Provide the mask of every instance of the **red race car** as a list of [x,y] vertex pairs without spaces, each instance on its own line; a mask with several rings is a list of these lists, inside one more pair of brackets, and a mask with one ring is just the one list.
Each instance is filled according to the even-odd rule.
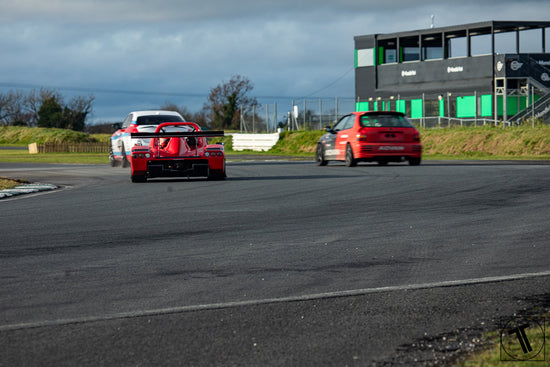
[[320,166],[324,166],[330,161],[344,161],[347,167],[355,166],[359,162],[376,162],[380,165],[385,165],[389,162],[399,162],[408,161],[410,165],[419,165],[421,161],[422,148],[419,132],[403,113],[386,111],[371,111],[369,112],[355,112],[341,118],[333,128],[326,128],[327,133],[319,139],[316,149],[316,163]]
[[[135,111],[128,114],[123,123],[112,124],[117,131],[111,136],[111,140],[109,158],[111,166],[119,166],[126,167],[130,166],[129,158],[131,154],[131,149],[133,145],[137,143],[142,144],[142,142],[132,141],[130,134],[138,132],[154,132],[156,128],[160,123],[171,122],[185,122],[184,118],[177,112],[164,110],[149,110],[145,111]],[[170,128],[169,131],[178,131],[174,128]]]
[[[163,177],[206,177],[210,179],[225,179],[226,175],[224,145],[220,144],[208,144],[207,138],[224,136],[224,131],[202,131],[196,123],[190,122],[170,122],[158,124],[154,132],[140,132],[130,133],[132,139],[138,139],[138,145],[134,145],[131,150],[131,182],[145,182],[148,178]],[[177,127],[179,131],[167,131],[169,127]]]

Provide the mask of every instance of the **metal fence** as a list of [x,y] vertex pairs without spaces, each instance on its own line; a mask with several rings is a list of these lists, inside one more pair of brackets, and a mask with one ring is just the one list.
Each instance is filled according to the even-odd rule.
[[355,111],[355,102],[354,98],[347,98],[335,97],[333,98],[308,98],[265,100],[254,108],[250,116],[245,116],[241,121],[240,132],[275,132],[279,128],[283,127],[287,130],[320,130],[329,125],[333,125],[341,117],[351,112]]
[[[512,121],[503,122],[502,118],[494,119],[495,107],[494,95],[488,94],[483,94],[477,91],[470,91],[456,96],[448,92],[425,94],[420,94],[416,97],[404,98],[398,95],[386,99],[370,98],[360,101],[353,98],[309,98],[268,101],[255,107],[253,116],[244,118],[241,123],[241,132],[276,132],[278,127],[282,127],[287,130],[320,130],[328,125],[332,125],[341,117],[362,107],[368,106],[367,110],[402,111],[421,128],[444,128],[460,126],[473,126],[495,125],[506,126],[511,125]],[[533,107],[533,101],[522,96],[515,96],[507,102],[515,105],[509,109],[515,113],[523,108],[529,109]],[[534,126],[536,114],[526,117],[527,122]],[[550,123],[550,119],[538,118],[537,122]]]
[[500,121],[491,119],[483,118],[452,118],[439,116],[436,117],[410,118],[416,125],[425,128],[440,128],[463,127],[475,127],[489,125],[498,125]]

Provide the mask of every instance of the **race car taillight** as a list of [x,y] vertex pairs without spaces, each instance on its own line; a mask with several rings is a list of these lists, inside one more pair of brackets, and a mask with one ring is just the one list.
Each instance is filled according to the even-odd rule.
[[218,156],[219,157],[223,156],[223,153],[220,151],[207,151],[206,153],[205,151],[205,156],[207,157],[211,156],[214,157]]
[[132,156],[132,158],[149,158],[151,157],[150,153],[133,153]]
[[367,140],[367,135],[365,134],[357,134],[356,137],[357,141],[367,141],[368,139]]

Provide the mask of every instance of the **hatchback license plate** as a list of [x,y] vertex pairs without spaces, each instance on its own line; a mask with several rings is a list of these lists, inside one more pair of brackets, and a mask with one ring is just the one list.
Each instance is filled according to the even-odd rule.
[[381,146],[380,145],[379,150],[386,151],[401,151],[405,149],[403,146]]

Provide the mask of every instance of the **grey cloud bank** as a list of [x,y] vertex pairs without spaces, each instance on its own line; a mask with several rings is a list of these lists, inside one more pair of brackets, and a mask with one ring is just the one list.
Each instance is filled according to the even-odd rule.
[[265,2],[248,0],[231,2],[209,1],[80,1],[76,0],[30,1],[4,0],[0,5],[0,93],[19,87],[63,88],[63,94],[87,94],[87,90],[96,96],[93,118],[97,120],[123,118],[130,109],[157,107],[166,102],[187,106],[190,110],[200,110],[210,89],[237,74],[248,77],[254,84],[253,95],[259,97],[354,97],[353,37],[361,34],[381,33],[430,28],[430,14],[435,14],[435,27],[489,20],[543,20],[550,12],[550,1],[385,1],[291,1]]

